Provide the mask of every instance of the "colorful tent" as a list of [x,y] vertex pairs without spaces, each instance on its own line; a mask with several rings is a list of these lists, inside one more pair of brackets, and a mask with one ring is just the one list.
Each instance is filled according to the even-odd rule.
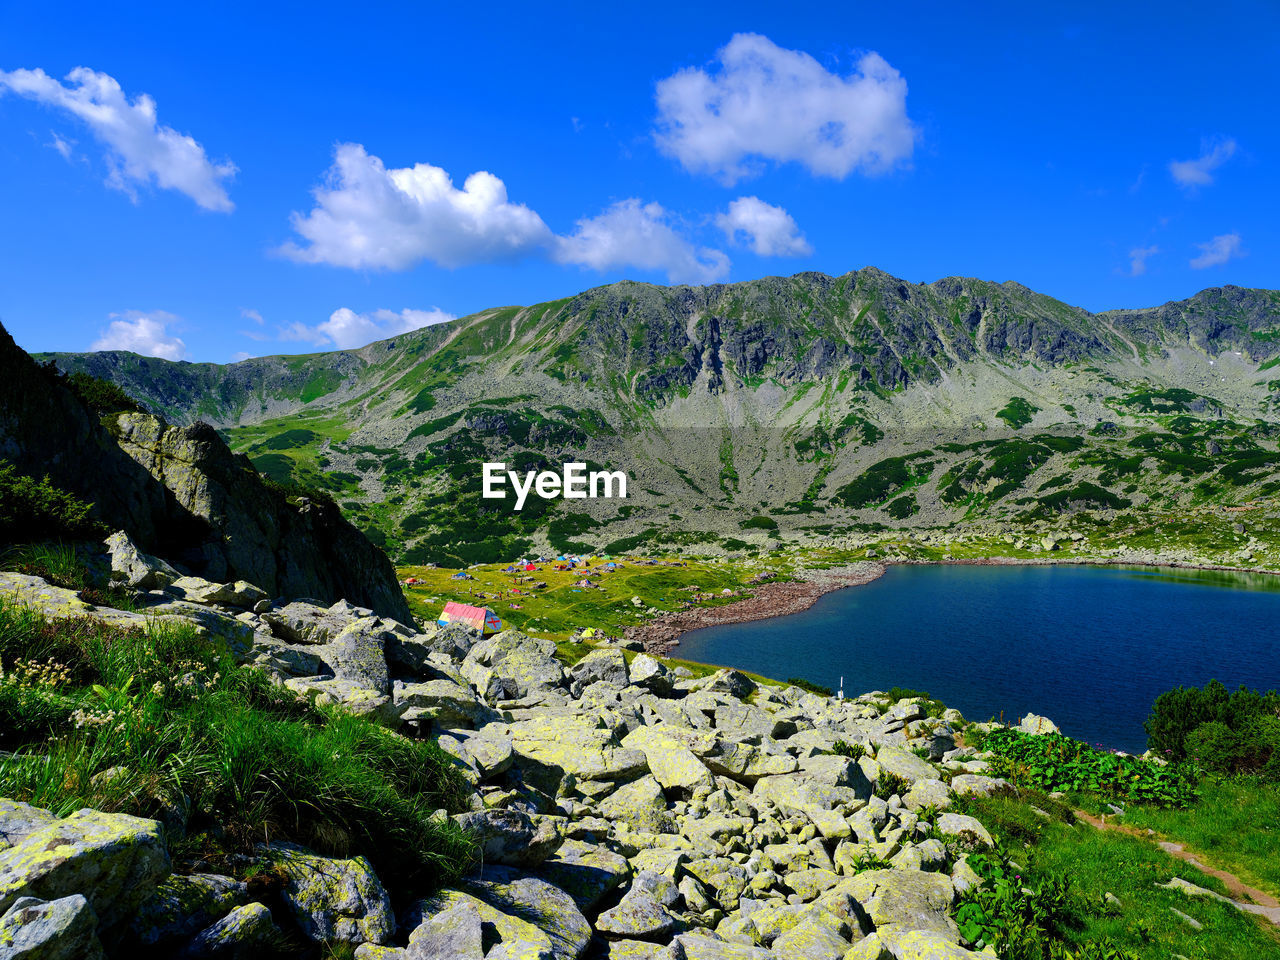
[[498,615],[486,607],[477,607],[451,601],[446,603],[437,621],[441,626],[460,621],[483,635],[499,632],[504,628]]

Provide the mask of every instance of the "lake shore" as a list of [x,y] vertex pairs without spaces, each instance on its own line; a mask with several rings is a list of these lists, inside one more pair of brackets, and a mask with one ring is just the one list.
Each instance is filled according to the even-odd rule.
[[1062,556],[1039,558],[987,557],[926,560],[899,558],[882,561],[868,561],[848,567],[802,571],[800,580],[762,584],[755,589],[754,595],[722,606],[675,611],[626,630],[626,639],[641,641],[647,654],[670,657],[684,634],[707,627],[749,622],[791,615],[809,609],[825,594],[874,581],[884,574],[889,566],[1006,566],[1048,566],[1053,565],[1151,567],[1277,576],[1280,571],[1234,566],[1195,563],[1179,560],[1160,560],[1137,554],[1112,557],[1078,557]]
[[802,571],[798,580],[764,583],[756,587],[752,596],[722,606],[673,611],[641,625],[627,628],[626,639],[641,641],[647,653],[658,656],[668,656],[684,634],[705,627],[747,622],[785,616],[807,610],[823,595],[838,590],[871,582],[884,574],[886,568],[882,563],[868,561],[848,567]]

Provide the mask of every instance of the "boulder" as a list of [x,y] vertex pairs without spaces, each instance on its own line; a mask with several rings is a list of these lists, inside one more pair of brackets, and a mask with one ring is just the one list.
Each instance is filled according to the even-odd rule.
[[285,937],[274,922],[270,911],[261,903],[254,902],[234,908],[224,917],[195,936],[180,955],[181,960],[254,960],[265,955],[270,955],[285,944]]
[[924,779],[914,782],[902,799],[909,810],[917,811],[927,807],[932,807],[938,810],[944,810],[951,805],[950,789],[945,782],[935,779]]
[[387,944],[396,930],[389,896],[364,857],[344,860],[322,857],[294,844],[274,843],[258,849],[274,864],[282,869],[287,879],[282,895],[305,935],[314,942],[339,941],[354,945],[369,942],[379,944]]
[[386,694],[392,691],[386,653],[387,641],[394,636],[378,618],[365,617],[354,620],[319,652],[331,668],[336,679],[345,680],[364,688]]
[[352,618],[343,614],[333,613],[325,607],[305,601],[293,601],[282,607],[272,609],[262,614],[262,618],[268,623],[273,633],[280,639],[293,644],[327,644],[337,637],[350,623]]
[[426,919],[411,932],[409,945],[404,954],[406,960],[483,960],[485,954],[482,938],[482,919],[476,903],[468,901],[460,901],[444,911]]
[[728,941],[703,933],[686,933],[678,936],[673,943],[679,944],[679,952],[675,956],[683,956],[685,960],[775,960],[775,955],[767,949],[749,944]]
[[57,821],[57,817],[49,811],[12,800],[0,798],[0,852],[18,843],[32,833]]
[[53,901],[45,901],[32,897],[20,897],[0,918],[0,956],[8,960],[103,960],[105,955],[97,933],[98,919],[87,899],[82,894],[73,894]]
[[577,662],[570,670],[571,677],[583,687],[595,682],[604,682],[617,687],[625,687],[629,681],[629,669],[624,655],[620,649],[595,649]]
[[85,809],[30,832],[18,843],[0,852],[0,913],[8,910],[19,898],[30,897],[53,901],[77,894],[84,894],[103,928],[111,928],[131,915],[169,873],[170,864],[163,838],[163,827],[158,821]]
[[[550,955],[555,960],[576,960],[584,954],[591,940],[592,928],[569,895],[544,880],[499,869],[491,873],[496,879],[471,881],[466,884],[465,891],[504,916],[530,919],[548,943]],[[525,955],[517,950],[522,938],[510,939],[504,936],[503,942],[486,954],[486,960],[514,960]],[[482,919],[490,920],[481,913]]]
[[510,735],[494,729],[500,725],[491,725],[475,731],[453,728],[438,735],[435,740],[439,746],[472,769],[479,780],[484,780],[501,775],[513,766],[514,752]]
[[[471,688],[446,679],[441,679],[418,683],[395,682],[393,693],[394,706],[402,720],[430,720],[436,728],[445,729],[482,727],[498,717],[496,712],[477,697]],[[510,742],[508,738],[506,753],[510,757]]]
[[945,836],[958,838],[962,845],[969,847],[991,848],[994,844],[991,836],[983,825],[973,817],[955,813],[948,812],[941,815],[936,822],[937,831]]
[[991,955],[986,953],[976,953],[963,948],[943,935],[926,931],[910,931],[898,934],[886,934],[874,933],[857,943],[844,956],[844,960],[973,960]]
[[520,811],[496,809],[455,815],[454,820],[462,828],[473,833],[479,844],[479,853],[484,863],[526,867],[537,866],[558,849],[563,841],[563,837],[554,820],[540,817],[536,819]]
[[[405,957],[415,950],[419,940],[425,939],[430,947],[440,931],[427,926],[433,917],[448,913],[452,915],[451,924],[467,924],[466,915],[458,911],[459,907],[475,912],[482,924],[492,928],[499,942],[482,955],[488,960],[557,960],[564,955],[555,953],[552,937],[532,921],[543,919],[539,913],[530,918],[527,913],[514,905],[506,905],[505,911],[471,893],[455,889],[444,889],[428,899],[415,903],[407,913],[405,926],[412,928]],[[468,934],[465,928],[457,933],[464,950],[468,944]]]
[[618,939],[631,939],[661,942],[669,939],[676,927],[676,920],[662,905],[650,891],[642,888],[632,888],[616,906],[602,913],[596,921],[596,930],[606,937]]
[[1007,780],[976,774],[962,774],[953,777],[951,781],[951,789],[956,795],[961,797],[973,795],[982,797],[1011,792],[1012,786]]
[[142,903],[130,922],[129,931],[131,940],[147,947],[185,942],[207,927],[226,916],[230,911],[249,902],[247,885],[225,876],[198,873],[187,875],[174,874],[161,883],[152,896]]
[[1045,717],[1027,713],[1014,729],[1031,734],[1040,735],[1061,733],[1059,729],[1053,721]]
[[795,758],[785,754],[770,754],[754,745],[729,741],[718,741],[714,751],[704,754],[701,759],[713,774],[730,778],[747,785],[753,785],[762,777],[783,775],[795,772],[799,767]]
[[913,870],[880,869],[865,872],[843,882],[835,889],[850,895],[858,904],[862,913],[881,936],[902,932],[922,931],[935,933],[954,943],[959,939],[957,929],[949,914],[954,895],[952,883],[947,875]]
[[792,960],[842,960],[849,947],[849,941],[830,925],[810,915],[783,933],[774,941],[771,948],[774,955]]
[[673,828],[673,820],[668,810],[668,805],[662,786],[653,776],[649,775],[619,787],[603,800],[600,805],[601,814],[610,820],[626,822],[633,830],[656,834],[669,833]]
[[[531,691],[563,685],[564,671],[554,654],[557,650],[554,641],[546,638],[535,638],[514,630],[507,630],[479,642],[469,652],[462,668],[467,679],[483,692],[496,679],[517,697],[527,696]],[[477,682],[476,677],[484,678],[485,684]],[[488,674],[478,668],[487,668]]]
[[659,696],[665,696],[671,692],[675,679],[670,670],[658,660],[644,653],[639,653],[630,663],[630,681],[632,685],[641,687]]
[[684,743],[663,733],[661,727],[643,726],[633,731],[622,740],[622,747],[640,750],[644,754],[649,771],[664,789],[691,793],[700,787],[714,789],[714,776]]
[[883,770],[896,775],[909,785],[919,780],[936,779],[939,772],[933,765],[909,752],[896,747],[885,745],[877,750],[875,760]]
[[609,893],[631,877],[631,867],[626,858],[606,847],[570,839],[563,842],[555,852],[540,865],[538,872],[541,877],[570,895],[580,910],[588,916]]
[[538,719],[511,723],[509,728],[517,763],[528,775],[545,782],[543,786],[553,793],[555,782],[565,775],[584,781],[618,781],[630,779],[648,769],[646,755],[638,750],[625,748],[618,743],[613,732],[599,725],[598,718],[572,714],[544,713]]
[[314,697],[319,705],[338,706],[352,713],[390,724],[397,722],[399,718],[391,697],[376,690],[364,687],[350,681],[321,677],[287,679],[284,686],[303,696]]
[[164,588],[183,575],[165,561],[150,555],[140,550],[124,530],[113,533],[105,542],[108,550],[112,581],[132,590],[144,591]]

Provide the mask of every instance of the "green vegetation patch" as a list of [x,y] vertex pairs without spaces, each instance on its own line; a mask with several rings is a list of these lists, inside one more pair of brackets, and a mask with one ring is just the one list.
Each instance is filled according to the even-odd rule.
[[18,472],[12,464],[0,462],[0,542],[16,543],[54,539],[87,539],[105,536],[107,527],[91,517],[92,505],[53,484],[48,477],[36,479]]
[[1034,416],[1040,409],[1022,397],[1015,397],[1010,399],[1002,409],[996,413],[997,417],[1004,420],[1010,427],[1016,430],[1030,423]]

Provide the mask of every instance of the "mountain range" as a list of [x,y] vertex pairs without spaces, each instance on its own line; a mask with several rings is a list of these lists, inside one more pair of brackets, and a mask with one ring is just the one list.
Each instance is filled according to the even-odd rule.
[[[123,352],[37,355],[61,368],[112,381],[151,411],[181,426],[204,420],[275,482],[325,494],[398,561],[452,563],[502,559],[533,548],[633,550],[645,545],[715,553],[887,528],[1034,523],[1082,513],[1104,520],[1120,511],[1239,503],[1279,491],[1280,381],[1266,372],[1280,363],[1280,291],[1220,287],[1159,307],[1090,313],[1016,284],[956,278],[915,285],[867,267],[838,277],[813,273],[699,287],[620,282],[547,303],[495,308],[352,350],[257,358],[227,365],[167,361]],[[530,501],[522,511],[480,496],[480,463],[494,459],[524,470],[578,460],[629,474],[628,500]]]

